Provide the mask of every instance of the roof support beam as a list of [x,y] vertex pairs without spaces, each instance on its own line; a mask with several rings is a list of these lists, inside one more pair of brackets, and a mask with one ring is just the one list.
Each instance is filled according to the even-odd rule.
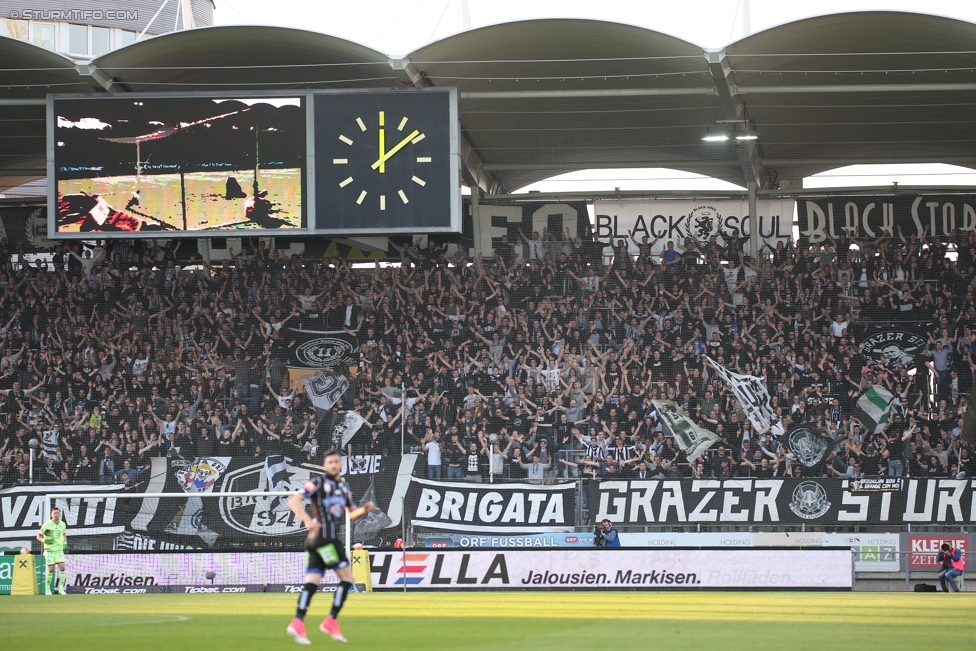
[[630,97],[663,96],[716,95],[715,89],[711,87],[694,87],[691,88],[618,89],[564,90],[542,91],[475,91],[463,92],[459,94],[461,100],[488,99],[540,99]]
[[903,92],[931,92],[976,91],[976,83],[945,83],[943,84],[865,84],[843,85],[813,85],[791,86],[732,86],[733,93],[740,95],[780,94],[827,93],[880,93]]
[[[749,121],[749,115],[742,100],[734,91],[735,87],[732,70],[724,50],[706,50],[705,56],[722,108],[728,121]],[[766,175],[755,141],[733,141],[717,143],[718,146],[729,145],[734,146],[746,183],[755,182],[759,188],[763,188]]]
[[9,99],[0,99],[0,107],[15,106],[46,106],[46,98],[28,99],[15,99],[11,98]]
[[96,66],[92,61],[86,64],[78,64],[77,69],[81,79],[98,92],[126,92],[129,90],[124,85],[116,81],[108,74]]
[[[471,142],[469,137],[461,124],[461,151],[462,173],[465,181],[471,186],[480,187],[485,193],[490,194],[502,190],[502,185],[497,177],[486,170],[483,160]],[[394,74],[403,86],[416,86],[433,85],[429,79],[425,79],[423,71],[419,70],[407,57],[401,58],[391,58],[389,62]]]
[[576,171],[582,169],[618,169],[641,168],[668,168],[681,169],[709,167],[730,168],[738,167],[740,163],[733,161],[701,161],[690,159],[682,159],[678,160],[629,161],[621,162],[606,162],[588,161],[584,163],[568,163],[546,162],[519,164],[487,164],[482,167],[489,171],[522,171],[545,170],[565,170]]

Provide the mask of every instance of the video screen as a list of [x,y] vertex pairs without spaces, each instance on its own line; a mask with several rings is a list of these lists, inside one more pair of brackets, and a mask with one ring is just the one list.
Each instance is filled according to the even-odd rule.
[[232,230],[277,230],[306,228],[303,201],[306,149],[305,101],[303,97],[122,97],[86,99],[54,98],[54,154],[56,197],[54,234],[159,232],[166,237],[185,232]]

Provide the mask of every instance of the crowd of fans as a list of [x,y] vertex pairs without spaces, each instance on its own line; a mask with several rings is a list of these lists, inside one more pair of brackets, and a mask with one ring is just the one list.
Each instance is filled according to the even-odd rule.
[[[960,234],[947,242],[910,237],[829,241],[813,246],[764,243],[757,259],[742,252],[748,238],[691,239],[652,255],[653,241],[611,243],[550,232],[527,234],[513,228],[489,257],[470,259],[433,242],[389,243],[403,264],[355,265],[346,260],[287,255],[258,243],[215,266],[179,252],[179,244],[118,240],[89,245],[61,244],[50,258],[29,262],[5,249],[0,274],[0,383],[5,410],[0,426],[0,481],[3,487],[28,483],[28,442],[39,441],[34,481],[143,484],[153,457],[242,456],[259,462],[272,453],[314,464],[333,443],[332,430],[348,409],[358,412],[367,422],[342,450],[351,455],[387,455],[413,451],[424,455],[421,471],[438,480],[550,482],[573,477],[903,476],[937,477],[972,475],[972,452],[959,436],[973,374],[976,233]],[[328,414],[317,414],[288,368],[296,328],[347,332],[360,347],[335,370],[349,375],[350,388]],[[705,353],[730,370],[763,377],[786,430],[803,423],[824,437],[828,450],[813,467],[801,464],[784,437],[757,435],[729,389],[702,362]],[[654,399],[674,399],[690,419],[720,436],[716,444],[691,464],[675,440],[663,435],[653,403]],[[895,395],[890,426],[881,435],[855,417],[858,397],[876,383]],[[912,332],[924,340],[916,354],[875,358],[862,346],[880,327]]]

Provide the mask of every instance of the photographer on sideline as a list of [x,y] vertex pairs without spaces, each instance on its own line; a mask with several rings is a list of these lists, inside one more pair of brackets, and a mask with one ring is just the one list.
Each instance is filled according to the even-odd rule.
[[620,548],[621,544],[619,538],[619,533],[612,525],[609,519],[604,519],[601,523],[596,525],[594,531],[594,543],[596,547],[616,548]]
[[954,579],[963,574],[963,563],[961,559],[961,550],[955,548],[951,548],[949,542],[945,542],[941,545],[941,549],[936,560],[941,564],[942,568],[938,575],[943,592],[948,592],[947,581],[954,592],[960,592]]

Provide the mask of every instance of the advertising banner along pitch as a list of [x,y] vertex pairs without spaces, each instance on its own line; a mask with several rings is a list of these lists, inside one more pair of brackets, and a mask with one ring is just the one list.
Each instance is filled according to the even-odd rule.
[[554,550],[482,551],[447,550],[442,551],[402,552],[377,552],[370,557],[374,590],[391,589],[402,590],[406,582],[407,589],[657,589],[661,590],[733,588],[794,589],[850,589],[852,585],[851,550],[576,550],[558,549]]

